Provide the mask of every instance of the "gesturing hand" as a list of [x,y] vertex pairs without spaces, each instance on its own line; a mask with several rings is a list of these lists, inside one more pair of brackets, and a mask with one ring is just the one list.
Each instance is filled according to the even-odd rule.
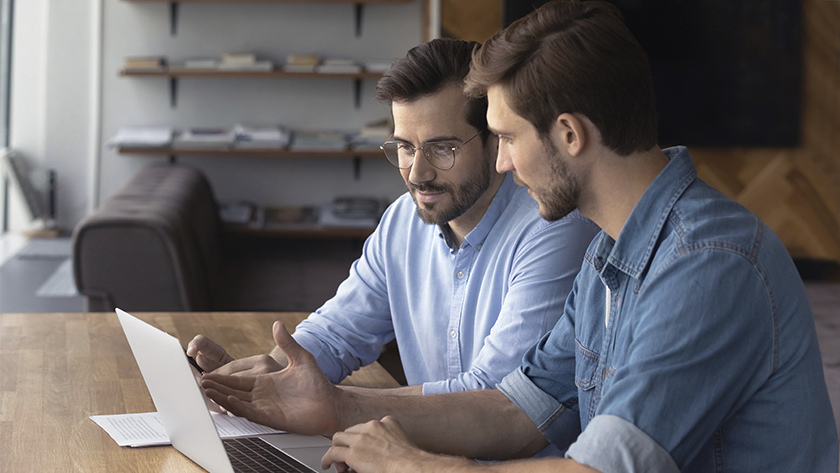
[[440,471],[433,465],[437,462],[456,461],[466,460],[442,457],[425,452],[415,447],[409,440],[397,420],[387,415],[380,421],[371,421],[353,426],[342,432],[336,433],[333,437],[333,445],[322,459],[321,467],[325,469],[334,464],[338,473],[344,473],[352,470],[360,473],[377,472],[385,472]]
[[236,360],[228,354],[225,349],[212,340],[202,335],[196,335],[189,343],[186,351],[189,356],[196,360],[200,367],[208,372],[213,371],[231,362]]
[[284,353],[289,363],[284,370],[266,374],[230,376],[215,372],[204,375],[202,385],[210,398],[235,415],[243,416],[255,422],[278,429],[306,435],[331,434],[337,430],[339,419],[336,407],[338,389],[328,381],[312,356],[289,335],[282,323],[276,321],[273,327],[274,338],[278,348]]

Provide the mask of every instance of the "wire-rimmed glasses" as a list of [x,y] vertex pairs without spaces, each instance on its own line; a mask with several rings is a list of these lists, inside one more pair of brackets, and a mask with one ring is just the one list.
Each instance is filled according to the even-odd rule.
[[482,133],[480,132],[457,146],[453,146],[445,142],[429,142],[417,148],[403,142],[393,141],[391,138],[380,146],[390,163],[400,169],[407,169],[413,165],[417,150],[422,150],[425,157],[431,166],[437,169],[445,171],[450,169],[454,166],[455,158],[455,151],[459,148],[465,145]]

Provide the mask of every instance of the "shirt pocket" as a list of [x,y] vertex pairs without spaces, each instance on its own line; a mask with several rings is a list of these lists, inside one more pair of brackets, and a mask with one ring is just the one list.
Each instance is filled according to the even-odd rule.
[[576,347],[575,379],[575,383],[578,389],[578,400],[581,412],[587,412],[589,419],[594,411],[593,398],[594,393],[597,382],[596,374],[599,363],[600,355],[594,351],[590,350],[583,346],[576,339],[575,343]]

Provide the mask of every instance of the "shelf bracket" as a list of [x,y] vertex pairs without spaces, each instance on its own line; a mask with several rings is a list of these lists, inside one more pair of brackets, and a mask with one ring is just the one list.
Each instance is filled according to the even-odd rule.
[[168,157],[169,164],[173,165],[177,163],[177,156],[174,154],[170,154]]
[[170,105],[172,109],[177,108],[177,99],[178,81],[178,77],[173,76],[169,78],[170,92]]
[[353,172],[354,180],[358,181],[359,179],[360,181],[361,167],[361,163],[362,161],[360,156],[354,156],[353,159]]
[[362,20],[364,7],[364,3],[355,3],[355,36],[359,38],[362,34]]
[[178,12],[179,5],[177,1],[170,1],[170,35],[174,38],[177,34]]
[[354,80],[354,105],[357,110],[361,107],[361,99],[362,81],[359,77]]

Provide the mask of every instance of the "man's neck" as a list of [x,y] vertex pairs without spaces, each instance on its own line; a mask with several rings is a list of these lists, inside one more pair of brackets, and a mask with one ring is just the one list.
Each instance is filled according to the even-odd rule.
[[474,229],[482,219],[493,200],[495,196],[505,179],[506,174],[494,174],[489,187],[479,198],[474,205],[469,208],[465,213],[448,223],[449,228],[451,232],[452,242],[458,249],[465,239],[466,235]]
[[604,153],[592,167],[588,182],[581,196],[580,212],[595,222],[609,235],[616,240],[635,206],[656,177],[668,163],[668,158],[656,147],[650,150],[625,156],[618,156],[612,153]]

